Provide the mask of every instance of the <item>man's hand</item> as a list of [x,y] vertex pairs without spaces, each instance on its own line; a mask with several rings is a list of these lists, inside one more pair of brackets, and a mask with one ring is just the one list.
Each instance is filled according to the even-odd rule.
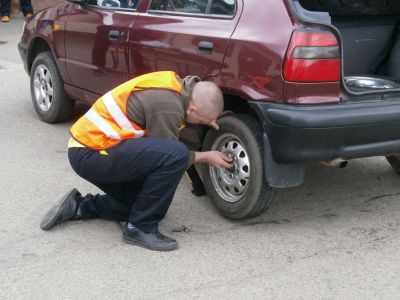
[[232,160],[230,157],[223,153],[218,151],[209,151],[207,152],[195,152],[195,163],[207,163],[212,166],[216,168],[224,168],[228,169],[232,168]]
[[230,157],[223,153],[218,151],[209,151],[208,154],[208,159],[207,163],[212,166],[216,168],[224,168],[228,169],[232,168],[232,160]]

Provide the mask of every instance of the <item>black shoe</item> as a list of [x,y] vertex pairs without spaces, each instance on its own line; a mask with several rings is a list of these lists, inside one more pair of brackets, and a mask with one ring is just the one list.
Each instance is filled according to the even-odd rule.
[[43,218],[40,224],[40,228],[43,230],[49,230],[55,226],[70,220],[77,220],[82,219],[77,214],[81,197],[81,195],[78,190],[75,188],[69,192],[55,205],[49,210]]
[[191,193],[195,196],[200,197],[198,196],[203,196],[207,194],[203,183],[201,179],[194,166],[193,164],[187,171],[186,171],[192,184],[192,189]]
[[203,184],[199,185],[195,186],[197,185],[192,184],[192,188],[191,192],[193,195],[198,197],[207,195],[205,188]]
[[178,245],[177,241],[161,234],[157,229],[153,232],[148,233],[141,230],[127,223],[123,228],[123,237],[124,241],[130,244],[140,246],[151,250],[160,251],[169,251],[177,249]]

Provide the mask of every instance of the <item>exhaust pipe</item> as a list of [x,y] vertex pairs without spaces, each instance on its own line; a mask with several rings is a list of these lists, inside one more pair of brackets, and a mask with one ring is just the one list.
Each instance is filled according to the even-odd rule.
[[343,168],[347,166],[348,162],[349,161],[340,158],[329,161],[322,161],[321,163],[325,166],[333,168]]

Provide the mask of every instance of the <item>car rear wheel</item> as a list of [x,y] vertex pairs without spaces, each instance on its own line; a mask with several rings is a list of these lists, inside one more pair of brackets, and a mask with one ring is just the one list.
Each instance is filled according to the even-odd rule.
[[214,168],[206,164],[202,165],[203,181],[208,195],[211,200],[220,213],[228,218],[235,219],[239,219],[253,217],[258,215],[266,209],[272,200],[272,189],[266,184],[264,173],[263,150],[263,131],[260,123],[254,118],[250,116],[241,114],[226,116],[218,121],[220,129],[217,131],[212,129],[208,131],[203,143],[203,151],[217,150],[225,153],[232,158],[234,166],[231,170]]
[[31,94],[34,107],[40,118],[47,123],[53,123],[68,120],[72,115],[74,106],[74,102],[67,97],[64,91],[64,83],[58,69],[55,61],[51,52],[41,52],[35,58],[31,69],[30,78]]
[[389,163],[398,174],[400,174],[400,154],[398,155],[394,155],[386,156],[386,160],[387,159]]

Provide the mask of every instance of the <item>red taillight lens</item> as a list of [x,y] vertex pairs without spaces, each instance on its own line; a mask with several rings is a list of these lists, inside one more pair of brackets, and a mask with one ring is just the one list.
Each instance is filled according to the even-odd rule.
[[322,82],[339,81],[341,76],[340,51],[336,37],[332,33],[324,31],[294,31],[286,57],[283,69],[284,80],[296,82]]

